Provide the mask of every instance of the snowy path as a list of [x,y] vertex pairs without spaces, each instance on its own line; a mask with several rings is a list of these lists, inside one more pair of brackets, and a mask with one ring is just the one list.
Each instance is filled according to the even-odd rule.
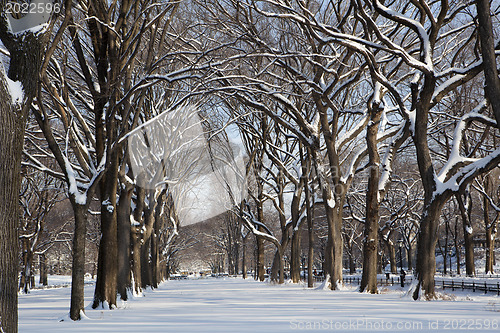
[[[411,331],[426,332],[455,331],[459,329],[489,332],[500,332],[500,298],[496,296],[482,296],[471,294],[472,299],[466,299],[466,294],[462,294],[454,301],[415,302],[394,292],[378,295],[360,294],[353,290],[334,292],[323,290],[309,290],[301,286],[288,284],[279,286],[242,279],[227,278],[221,279],[187,280],[171,281],[162,284],[158,290],[145,292],[145,297],[137,298],[121,305],[119,310],[87,310],[86,315],[90,318],[79,322],[57,321],[61,318],[66,318],[69,307],[70,288],[35,290],[28,295],[20,295],[20,332],[184,332],[280,332],[301,331],[311,328],[318,331]],[[86,291],[88,305],[93,294],[93,286],[87,286]]]

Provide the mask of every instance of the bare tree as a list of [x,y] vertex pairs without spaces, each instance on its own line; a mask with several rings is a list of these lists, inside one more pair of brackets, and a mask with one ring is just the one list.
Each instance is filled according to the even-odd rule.
[[[476,180],[474,187],[482,196],[482,203],[484,224],[485,228],[486,254],[485,273],[494,273],[493,271],[495,256],[495,243],[497,234],[498,222],[500,215],[500,207],[499,203],[500,199],[500,189],[493,175],[498,173],[497,169],[491,173],[483,176]],[[491,213],[490,207],[494,209]]]
[[[50,16],[44,17],[40,20],[39,14],[28,14],[17,27],[16,31],[11,30],[11,26],[8,21],[8,15],[5,10],[6,1],[0,1],[1,14],[0,19],[0,38],[6,50],[2,53],[8,55],[9,62],[7,76],[1,61],[0,78],[0,139],[2,143],[2,161],[0,165],[0,180],[3,185],[0,191],[0,225],[2,236],[0,243],[0,284],[2,288],[0,294],[0,329],[9,332],[17,332],[17,293],[13,290],[17,289],[17,230],[19,215],[18,196],[20,191],[21,181],[21,163],[24,131],[28,117],[28,111],[38,88],[42,59],[49,36],[51,28],[48,24]],[[29,25],[31,19],[41,25],[35,26]],[[12,14],[9,21],[17,22]]]
[[485,95],[492,107],[498,128],[500,128],[500,103],[497,97],[500,93],[500,81],[498,74],[497,64],[495,51],[499,47],[493,43],[495,43],[494,30],[491,15],[492,15],[491,10],[490,1],[486,0],[475,0],[478,16],[478,31],[480,39],[485,79],[485,86],[484,84]]
[[33,285],[34,276],[33,273],[34,255],[47,251],[47,244],[44,244],[45,222],[48,214],[61,199],[62,190],[61,186],[61,182],[43,173],[34,171],[30,172],[25,168],[22,186],[22,192],[20,198],[20,202],[23,209],[22,222],[19,228],[22,254],[22,269],[19,287],[26,294]]

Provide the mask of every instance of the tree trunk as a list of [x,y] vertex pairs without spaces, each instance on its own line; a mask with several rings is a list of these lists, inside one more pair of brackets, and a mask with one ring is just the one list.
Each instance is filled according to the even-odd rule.
[[[370,121],[367,128],[366,139],[369,158],[369,173],[368,188],[366,196],[366,208],[364,230],[363,253],[363,267],[362,278],[360,286],[360,292],[366,291],[373,294],[378,293],[377,284],[377,268],[378,246],[379,216],[379,171],[380,158],[377,146],[377,135],[382,112],[384,108],[379,99],[375,99],[370,102],[369,108],[370,116]],[[374,94],[380,93],[375,90]]]
[[418,284],[413,293],[413,298],[417,300],[420,296],[420,288],[423,292],[423,296],[427,299],[435,299],[435,283],[434,278],[436,265],[435,258],[435,250],[437,242],[437,234],[441,209],[451,193],[436,195],[436,184],[435,173],[428,142],[428,131],[429,111],[431,107],[431,102],[436,86],[436,78],[432,73],[424,74],[423,86],[419,91],[418,87],[418,83],[414,82],[411,87],[412,93],[412,99],[416,101],[412,104],[412,108],[415,112],[415,129],[413,132],[413,140],[416,151],[418,167],[420,176],[424,190],[424,207],[420,223],[420,228],[418,236],[416,271],[418,279]]
[[159,219],[155,218],[154,229],[153,233],[151,237],[151,265],[152,283],[152,287],[157,289],[160,282],[159,269],[160,264],[159,257],[159,241],[157,236],[159,233],[159,229],[158,227],[159,223]]
[[130,252],[131,250],[131,229],[130,216],[131,202],[133,190],[133,187],[124,185],[120,192],[120,196],[117,208],[117,232],[118,254],[117,290],[120,295],[120,298],[125,301],[128,299],[128,292],[131,288]]
[[264,264],[265,259],[264,246],[264,241],[262,237],[256,236],[256,240],[257,250],[256,248],[257,254],[257,265],[256,270],[257,274],[257,278],[260,282],[265,280],[265,262]]
[[472,229],[468,229],[466,224],[465,226],[464,224],[464,239],[465,255],[466,271],[466,275],[469,276],[475,276],[474,250],[473,233],[468,231],[472,231]]
[[[142,232],[141,234],[142,226],[145,197],[145,188],[136,185],[136,202],[135,209],[133,213],[133,217],[134,221],[131,232],[131,241],[132,245],[131,254],[131,261],[133,282],[133,286],[135,294],[140,294],[142,289],[141,272],[141,258],[140,254],[141,252]],[[139,183],[142,181],[139,177],[138,181]]]
[[[447,261],[449,253],[449,248],[448,244],[449,240],[449,221],[447,218],[445,221],[445,238],[444,243],[445,241],[444,248],[443,258],[444,260],[444,274],[447,274]],[[451,272],[451,266],[450,268],[450,274]]]
[[343,284],[343,248],[342,225],[342,208],[337,208],[333,225],[331,237],[332,239],[332,250],[333,258],[331,273],[331,283],[332,289],[337,290],[339,286]]
[[23,265],[21,273],[19,286],[19,290],[26,294],[30,292],[29,291],[31,284],[32,257],[33,255],[31,251],[30,240],[29,238],[22,238],[22,257]]
[[148,200],[149,204],[144,210],[144,222],[142,232],[142,244],[140,252],[141,268],[141,277],[142,287],[145,288],[149,286],[153,286],[151,254],[151,248],[152,238],[155,220],[155,210],[157,202],[155,196],[155,190],[150,190],[148,196]]
[[356,270],[356,266],[353,253],[352,252],[353,248],[352,244],[351,247],[349,251],[348,257],[349,263],[349,274],[355,274]]
[[117,287],[118,261],[117,222],[117,208],[116,210],[119,157],[116,152],[111,155],[110,166],[106,173],[101,181],[100,191],[101,207],[101,238],[99,246],[97,277],[92,308],[97,308],[106,302],[110,309],[116,307]]
[[[343,248],[342,225],[343,200],[336,198],[337,194],[334,193],[330,185],[323,172],[319,171],[318,176],[320,180],[320,186],[322,189],[322,194],[326,215],[328,225],[327,242],[324,254],[324,274],[330,276],[330,286],[332,290],[336,290],[339,284],[343,284],[343,262]],[[318,156],[314,156],[316,166],[316,170],[318,170]],[[338,184],[339,191],[343,191],[342,186]],[[344,197],[344,193],[340,193],[337,195]]]
[[40,277],[39,284],[46,286],[48,285],[47,272],[48,274],[47,269],[46,258],[45,254],[40,254],[39,258],[40,264]]
[[275,255],[273,259],[271,270],[271,281],[277,282],[280,284],[284,283],[284,253],[286,248],[287,248],[290,241],[291,240],[289,234],[290,228],[286,227],[282,229],[282,234],[281,238],[280,245],[276,250]]
[[455,221],[455,234],[454,241],[456,257],[456,263],[457,267],[456,269],[457,275],[460,275],[461,273],[460,265],[461,261],[460,252],[460,246],[458,240],[458,216]]
[[17,332],[18,312],[17,308],[18,258],[18,226],[20,214],[19,207],[19,193],[21,178],[21,157],[23,142],[25,120],[16,112],[11,104],[10,95],[7,91],[3,69],[0,68],[0,156],[0,184],[0,236],[0,319],[0,331],[9,332]]
[[[307,217],[308,239],[308,287],[310,288],[314,287],[313,264],[314,266],[314,232],[313,227],[314,211],[314,207],[311,207],[311,201],[314,203],[314,198],[311,199],[311,192],[308,184],[306,181],[305,188],[306,211]],[[307,170],[307,175],[309,170]]]
[[436,197],[436,199],[431,201],[424,210],[424,213],[420,223],[420,231],[418,237],[416,270],[419,283],[413,294],[413,299],[418,299],[421,288],[423,296],[427,299],[435,299],[435,282],[434,278],[436,267],[435,249],[437,242],[439,219],[442,207],[446,200],[441,197]]
[[[280,259],[281,261],[280,255],[281,251],[278,249],[276,249],[272,264],[271,270],[271,274],[270,279],[272,282],[278,282],[280,278]],[[281,241],[281,245],[283,246],[283,238]]]
[[466,272],[467,276],[475,276],[474,249],[473,234],[473,230],[471,222],[471,207],[472,201],[468,193],[464,195],[467,205],[465,205],[464,198],[462,198],[462,195],[458,194],[456,196],[462,219],[463,232],[464,236],[465,258],[466,268]]
[[140,294],[142,289],[141,272],[141,230],[141,226],[134,226],[132,229],[131,235],[132,251],[131,249],[132,269],[132,273],[134,293],[136,294]]
[[385,241],[385,243],[389,254],[389,258],[391,270],[392,275],[393,274],[397,274],[397,265],[396,254],[396,250],[394,245],[390,239],[389,239]]
[[242,278],[245,279],[247,278],[247,248],[246,244],[248,235],[246,237],[242,237]]
[[498,97],[500,94],[500,81],[498,74],[495,50],[495,42],[492,23],[490,5],[490,0],[475,0],[476,3],[479,23],[478,28],[480,39],[482,54],[485,79],[484,90],[485,90],[485,94],[492,107],[497,123],[497,128],[500,128],[500,100]]
[[[11,333],[17,333],[18,308],[17,303],[18,271],[18,229],[20,215],[19,206],[19,197],[21,182],[21,166],[25,127],[29,111],[33,98],[37,93],[39,85],[39,76],[44,50],[48,40],[49,34],[43,32],[35,34],[28,29],[23,33],[11,34],[6,15],[1,15],[0,20],[0,38],[4,46],[10,53],[8,76],[11,80],[21,82],[24,94],[24,98],[16,104],[13,102],[6,83],[7,78],[0,60],[0,80],[0,185],[0,254],[0,331]],[[5,0],[0,0],[0,10],[4,13]],[[29,13],[23,20],[29,20]]]
[[151,239],[149,236],[142,244],[140,251],[141,271],[141,283],[142,283],[141,287],[145,289],[149,286],[152,286],[152,277],[150,257]]
[[85,264],[85,245],[87,222],[87,205],[81,205],[75,202],[74,196],[71,194],[70,199],[73,207],[75,223],[72,254],[73,255],[72,272],[70,318],[73,320],[81,320],[81,315],[84,311],[84,286]]
[[166,193],[166,189],[157,197],[154,213],[154,220],[152,233],[151,238],[151,262],[152,284],[152,288],[158,288],[160,281],[161,283],[160,271],[160,267],[159,242],[160,242],[159,238],[162,220],[162,210],[164,203]]
[[239,264],[240,252],[240,240],[239,238],[236,242],[235,247],[235,254],[234,258],[235,264],[234,270],[235,270],[234,274],[237,275],[239,274],[240,268]]
[[[327,235],[327,242],[324,251],[324,258],[323,269],[325,277],[330,276],[330,286],[332,290],[336,290],[339,284],[342,284],[342,270],[343,248],[342,225],[342,209],[343,201],[334,199],[334,194],[330,185],[323,172],[317,171],[321,187],[328,228]],[[313,155],[316,168],[318,170],[318,161],[320,161],[319,156],[315,156]]]
[[294,230],[292,237],[291,246],[290,270],[291,278],[293,283],[297,283],[300,282],[300,252],[301,254],[300,247],[300,231],[298,230]]
[[439,248],[441,253],[443,257],[443,272],[446,276],[447,272],[447,258],[447,247],[445,242],[444,248],[444,250],[440,244],[439,239],[438,241],[438,248]]
[[486,254],[485,273],[489,273],[493,274],[494,273],[493,266],[494,268],[495,246],[496,233],[494,232],[494,228],[489,227],[486,231]]
[[285,266],[284,253],[284,249],[281,249],[282,252],[281,253],[279,263],[279,284],[283,284],[284,283],[285,271]]
[[[496,227],[496,220],[490,223],[489,208],[489,202],[486,196],[483,196],[483,215],[486,233],[485,234],[486,240],[485,238],[486,244],[486,253],[485,272],[486,274],[490,273],[494,273],[493,269],[494,265],[495,251]],[[487,179],[485,182],[485,188],[487,192],[489,189],[489,182]]]
[[271,281],[274,282],[278,282],[278,284],[283,284],[284,282],[284,250],[283,243],[280,243],[280,245],[276,250],[272,265],[271,272]]
[[406,248],[407,256],[408,269],[410,272],[413,268],[413,254],[412,256],[413,249],[411,244],[409,241],[408,246],[407,250]]
[[[264,240],[262,237],[256,236],[257,266],[256,269],[257,278],[260,282],[265,280],[265,253]],[[262,192],[263,190],[261,185],[259,185],[258,191],[257,214],[258,221],[262,223],[264,222],[263,201],[263,196]],[[257,226],[259,231],[263,231],[261,226]]]
[[377,259],[378,261],[377,270],[377,274],[383,274],[383,272],[385,268],[386,263],[384,263],[384,255],[382,251],[378,251],[378,255]]

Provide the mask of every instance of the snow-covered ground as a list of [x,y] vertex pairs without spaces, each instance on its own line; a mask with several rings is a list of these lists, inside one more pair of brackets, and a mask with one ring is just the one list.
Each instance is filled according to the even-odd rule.
[[[275,285],[237,278],[209,278],[196,280],[190,279],[165,282],[155,291],[148,290],[143,297],[139,297],[122,304],[116,310],[92,310],[89,306],[86,311],[87,319],[77,322],[68,321],[70,287],[30,291],[29,295],[19,295],[19,328],[21,333],[36,332],[233,332],[283,332],[311,330],[324,331],[358,331],[362,332],[385,331],[403,331],[432,332],[465,330],[500,332],[500,297],[460,292],[455,295],[444,295],[448,300],[413,302],[402,290],[382,288],[380,295],[360,294],[352,287],[336,292],[320,289],[308,289],[301,285]],[[86,303],[90,304],[94,287],[90,285],[86,287]]]
[[[35,275],[35,288],[38,289],[43,289],[65,287],[70,287],[71,285],[71,276],[61,275],[48,275],[47,281],[49,285],[45,286],[44,286],[39,283],[39,275]],[[86,275],[85,278],[85,283],[87,284],[95,282],[95,281],[90,275]]]

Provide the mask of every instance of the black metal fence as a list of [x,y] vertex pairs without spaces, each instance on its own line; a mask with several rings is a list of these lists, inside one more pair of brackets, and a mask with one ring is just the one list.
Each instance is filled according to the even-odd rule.
[[[443,290],[471,290],[474,292],[493,293],[500,296],[500,282],[472,281],[466,281],[462,280],[460,281],[451,279],[443,279],[437,278],[435,281],[436,287],[440,288]],[[402,281],[400,276],[395,277],[381,278],[377,278],[378,285],[383,286],[390,286],[399,285],[403,287],[408,284],[411,284],[414,278],[413,276],[405,276]],[[359,285],[361,282],[361,277],[357,276],[351,277],[347,276],[343,278],[344,284],[355,284]]]
[[[377,284],[381,286],[390,286],[399,285],[403,287],[408,284],[411,284],[413,280],[413,276],[407,276],[403,278],[402,279],[400,275],[396,277],[382,278],[378,278],[377,280]],[[345,284],[355,284],[359,285],[361,282],[361,277],[357,276],[355,277],[344,277],[343,280]]]
[[495,293],[500,297],[500,282],[493,283],[489,283],[485,281],[467,281],[461,280],[463,281],[448,280],[444,279],[442,280],[436,279],[436,286],[441,287],[443,290],[450,289],[453,291],[458,290],[471,290],[474,292],[484,292],[485,294],[490,293]]

